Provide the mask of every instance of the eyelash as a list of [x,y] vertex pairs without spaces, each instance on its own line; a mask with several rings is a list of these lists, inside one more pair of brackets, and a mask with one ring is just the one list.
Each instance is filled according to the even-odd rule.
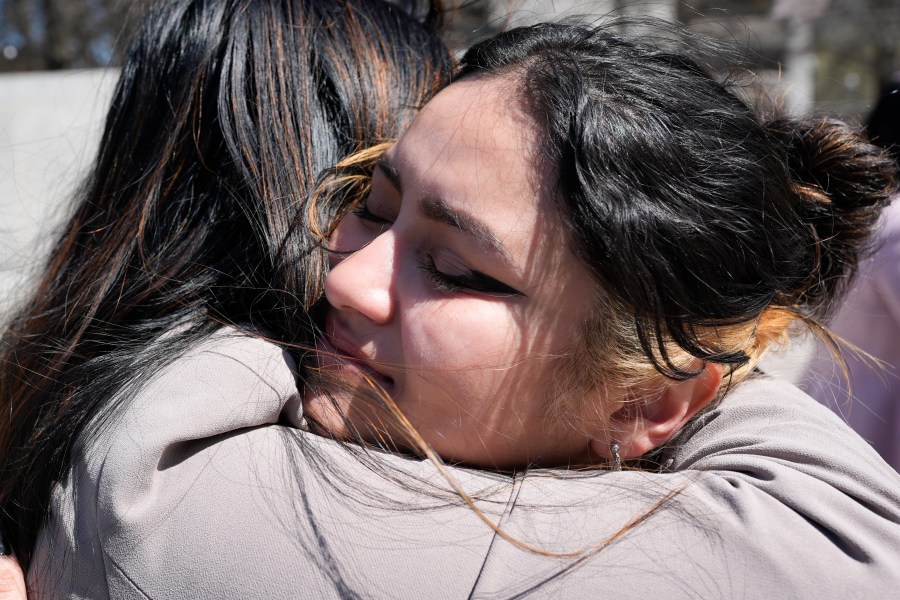
[[351,209],[352,214],[358,218],[380,225],[390,225],[391,222],[378,216],[370,211],[368,207],[368,198],[361,201]]
[[517,296],[522,294],[518,291],[478,271],[470,270],[465,274],[452,276],[438,270],[432,257],[428,255],[421,258],[419,266],[437,290],[448,293],[468,290],[498,296]]
[[[470,270],[462,275],[449,275],[441,271],[436,267],[433,257],[427,255],[419,259],[419,268],[437,290],[446,293],[452,293],[465,290],[473,291],[496,296],[518,296],[522,294],[513,288],[478,271]],[[352,210],[353,215],[360,219],[382,226],[391,226],[391,221],[378,216],[369,210],[367,199],[363,199]]]

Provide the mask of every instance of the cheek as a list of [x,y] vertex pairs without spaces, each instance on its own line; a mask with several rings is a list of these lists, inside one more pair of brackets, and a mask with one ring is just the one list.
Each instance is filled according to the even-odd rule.
[[448,369],[475,369],[494,366],[507,366],[516,359],[517,349],[521,347],[523,336],[522,322],[516,318],[514,310],[503,302],[486,301],[479,298],[453,298],[422,303],[417,310],[411,312],[404,328],[404,354],[407,362],[418,366]]
[[502,416],[484,416],[484,412],[500,411],[505,414],[526,415],[538,410],[552,387],[554,379],[555,362],[551,355],[568,348],[568,340],[560,340],[544,327],[544,319],[530,319],[516,307],[502,301],[485,301],[481,299],[454,299],[423,304],[411,317],[404,330],[403,349],[405,363],[416,371],[415,376],[408,379],[408,391],[431,407],[435,401],[443,412],[462,405],[468,415],[478,414],[483,421],[494,422]]

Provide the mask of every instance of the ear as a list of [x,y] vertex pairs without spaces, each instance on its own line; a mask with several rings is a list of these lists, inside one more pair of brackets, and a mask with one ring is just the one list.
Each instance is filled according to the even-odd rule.
[[666,379],[651,397],[636,399],[612,413],[607,431],[591,440],[591,450],[601,457],[611,458],[610,446],[614,443],[619,444],[619,454],[624,459],[639,457],[667,442],[698,412],[709,404],[717,396],[723,377],[723,370],[720,364],[706,363],[701,374],[684,381],[678,381]]

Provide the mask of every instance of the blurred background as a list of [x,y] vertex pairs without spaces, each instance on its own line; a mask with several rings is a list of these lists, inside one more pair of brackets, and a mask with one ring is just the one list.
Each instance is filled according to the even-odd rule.
[[[459,49],[499,29],[531,21],[577,15],[650,15],[685,25],[690,30],[733,40],[748,47],[747,59],[776,93],[786,94],[791,108],[798,111],[825,111],[841,115],[855,115],[867,111],[881,85],[900,67],[900,0],[697,0],[690,2],[671,0],[640,1],[624,0],[449,0],[448,40]],[[129,28],[148,0],[0,0],[0,73],[102,68],[116,66],[129,39]]]
[[[0,0],[0,313],[15,298],[30,274],[38,269],[55,224],[67,213],[67,199],[92,157],[108,100],[117,75],[116,67],[129,40],[129,32],[147,0]],[[503,28],[536,21],[585,15],[593,19],[609,15],[652,16],[684,25],[688,36],[700,33],[736,44],[746,69],[783,109],[796,114],[825,113],[862,124],[885,85],[900,74],[900,0],[698,0],[690,2],[659,0],[648,2],[616,0],[449,0],[446,37],[457,50]],[[786,376],[791,377],[802,368],[802,359],[787,361]]]

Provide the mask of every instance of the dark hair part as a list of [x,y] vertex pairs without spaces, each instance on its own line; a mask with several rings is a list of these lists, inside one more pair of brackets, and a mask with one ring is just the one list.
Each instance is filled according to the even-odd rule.
[[[603,292],[620,311],[634,343],[617,340],[618,361],[641,360],[669,378],[684,379],[697,374],[696,363],[677,359],[684,355],[724,364],[732,371],[754,364],[771,340],[784,334],[787,324],[797,319],[813,324],[825,316],[855,270],[862,249],[894,187],[889,158],[847,125],[832,119],[779,119],[765,122],[726,84],[717,80],[686,52],[654,47],[615,32],[611,27],[590,27],[574,24],[543,24],[508,31],[471,48],[461,60],[460,77],[499,76],[512,79],[540,131],[540,159],[550,161],[558,173],[557,194],[578,256],[596,277]],[[629,359],[629,346],[638,353]]]
[[[287,343],[312,346],[313,327],[306,308],[318,297],[319,277],[303,267],[317,251],[317,240],[302,227],[291,229],[320,171],[352,151],[394,137],[434,88],[449,76],[450,56],[429,24],[423,25],[396,6],[377,0],[171,0],[154,4],[129,52],[111,105],[96,162],[76,197],[76,207],[35,289],[3,333],[0,360],[0,500],[3,504],[0,526],[26,570],[40,528],[46,516],[52,488],[68,471],[75,440],[89,437],[99,426],[123,387],[145,379],[189,345],[224,323],[249,324]],[[419,12],[422,4],[433,22],[438,6],[436,2],[405,2]]]

